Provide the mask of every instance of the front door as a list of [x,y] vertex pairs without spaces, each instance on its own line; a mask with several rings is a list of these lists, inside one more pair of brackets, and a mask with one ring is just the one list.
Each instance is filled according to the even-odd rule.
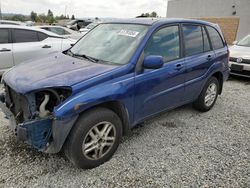
[[13,32],[13,41],[14,41],[13,45],[14,59],[15,65],[31,59],[34,59],[43,57],[52,51],[53,48],[48,38],[44,40],[41,40],[39,36],[40,34],[41,33],[32,30],[18,29],[14,29]]
[[12,44],[10,42],[10,34],[9,29],[2,28],[1,30],[0,28],[0,60],[1,58],[0,65],[0,71],[1,73],[5,70],[12,67],[14,65],[13,60],[13,53]]
[[137,122],[149,116],[170,108],[177,106],[182,103],[182,99],[184,94],[184,76],[185,66],[184,61],[181,57],[180,37],[179,26],[177,25],[173,25],[162,28],[155,32],[151,37],[144,51],[144,56],[146,57],[150,55],[158,55],[163,57],[165,62],[162,68],[156,69],[155,70],[142,68],[142,72],[136,73],[135,80],[135,106],[134,117]]

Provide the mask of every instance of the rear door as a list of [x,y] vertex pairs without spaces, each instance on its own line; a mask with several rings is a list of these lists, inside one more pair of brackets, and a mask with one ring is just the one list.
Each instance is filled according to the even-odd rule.
[[0,31],[0,64],[0,71],[2,74],[2,71],[11,67],[14,65],[13,60],[13,52],[12,45],[11,41],[10,32],[8,28],[1,28]]
[[52,45],[47,35],[41,32],[33,31],[34,30],[20,29],[14,29],[12,30],[13,44],[13,49],[14,61],[15,65],[30,59],[34,59],[37,58],[42,57],[46,55],[52,51]]
[[186,65],[185,84],[185,95],[184,99],[186,102],[191,101],[195,99],[199,93],[202,86],[204,80],[204,76],[211,66],[215,61],[215,54],[211,47],[206,28],[202,25],[188,24],[183,24],[182,26],[184,46],[185,61]]
[[208,26],[206,26],[208,33],[215,55],[215,62],[223,66],[223,67],[228,65],[228,48],[225,41],[221,36],[221,35],[215,28]]

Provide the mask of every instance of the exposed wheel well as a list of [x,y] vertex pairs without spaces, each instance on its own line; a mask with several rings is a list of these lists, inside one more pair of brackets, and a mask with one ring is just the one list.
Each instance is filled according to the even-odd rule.
[[[93,108],[101,107],[109,109],[116,113],[118,115],[122,122],[123,127],[122,128],[123,130],[122,134],[125,135],[126,135],[129,129],[129,120],[128,113],[125,107],[124,106],[124,105],[117,101],[109,101],[111,102],[106,102],[92,107],[89,109],[87,110],[95,109]],[[85,111],[81,113],[87,112]]]
[[220,86],[219,90],[219,94],[221,94],[223,89],[223,74],[221,72],[217,72],[212,75],[212,76],[216,77],[219,82]]

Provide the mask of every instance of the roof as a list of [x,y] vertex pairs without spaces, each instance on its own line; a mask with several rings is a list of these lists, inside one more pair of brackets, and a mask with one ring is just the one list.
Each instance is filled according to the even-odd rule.
[[4,28],[19,29],[23,29],[35,31],[41,32],[46,34],[50,36],[58,37],[62,37],[54,33],[47,31],[43,29],[40,29],[36,27],[25,26],[19,25],[12,25],[4,24],[0,24],[0,28]]
[[139,24],[148,25],[152,25],[156,23],[162,24],[175,23],[184,23],[182,22],[191,23],[203,24],[210,25],[215,25],[209,22],[198,20],[191,19],[175,18],[133,18],[131,19],[115,19],[108,21],[104,22],[107,23],[126,23]]
[[26,23],[17,21],[7,20],[0,20],[0,23],[10,23],[11,26],[11,24],[22,25],[26,25],[24,24]]

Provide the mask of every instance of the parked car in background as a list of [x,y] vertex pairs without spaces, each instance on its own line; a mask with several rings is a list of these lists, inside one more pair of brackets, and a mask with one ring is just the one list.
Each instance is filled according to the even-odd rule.
[[230,69],[231,69],[230,74],[235,75],[246,77],[250,78],[250,35],[248,35],[238,42],[236,40],[231,48],[230,46],[230,59],[229,63]]
[[72,39],[71,40],[67,39],[48,31],[32,27],[12,25],[0,25],[0,61],[1,59],[0,68],[0,75],[2,75],[4,71],[18,64],[27,60],[45,56],[52,52],[63,51],[68,49],[77,41]]
[[208,111],[214,106],[218,95],[222,93],[223,83],[228,78],[229,72],[228,62],[229,52],[227,45],[218,26],[204,21],[177,19],[127,19],[98,25],[88,34],[80,40],[68,51],[46,55],[41,58],[33,59],[28,63],[17,66],[4,74],[3,79],[6,92],[1,95],[0,106],[11,121],[11,126],[20,141],[24,141],[40,151],[51,153],[57,153],[63,149],[69,160],[78,167],[85,168],[93,168],[110,159],[115,152],[123,135],[137,124],[164,111],[169,110],[188,103],[193,103],[195,108],[203,112]]
[[25,23],[16,21],[6,20],[0,20],[0,25],[3,24],[4,24],[7,25],[5,24],[12,25],[25,25]]
[[71,29],[74,30],[79,31],[80,29],[85,27],[91,23],[93,22],[89,20],[80,19],[76,19],[78,20],[71,20],[71,21],[67,23],[66,27]]
[[78,40],[84,35],[80,33],[68,28],[60,26],[59,26],[43,25],[41,26],[37,26],[38,28],[47,30],[48,31],[55,33],[61,36],[63,36],[67,38],[71,38],[77,40]]
[[94,22],[92,23],[91,23],[84,28],[81,28],[79,31],[84,35],[94,28],[95,27],[101,23]]

